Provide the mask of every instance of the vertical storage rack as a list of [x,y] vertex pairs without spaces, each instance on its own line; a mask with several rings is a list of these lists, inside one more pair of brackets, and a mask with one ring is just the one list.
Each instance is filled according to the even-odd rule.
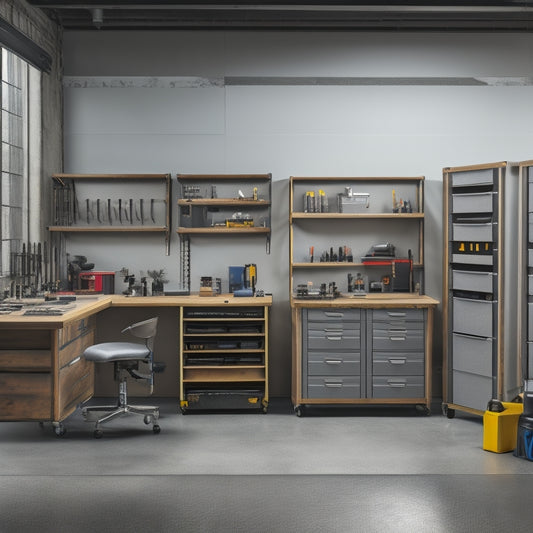
[[443,169],[444,246],[443,327],[443,412],[452,419],[456,409],[482,415],[491,399],[509,400],[519,391],[519,358],[517,354],[517,239],[517,197],[518,183],[516,167],[505,162]]
[[520,224],[519,241],[521,249],[519,298],[520,310],[520,318],[518,322],[520,330],[519,336],[520,342],[521,364],[522,375],[524,379],[533,379],[533,159],[519,163],[520,185]]

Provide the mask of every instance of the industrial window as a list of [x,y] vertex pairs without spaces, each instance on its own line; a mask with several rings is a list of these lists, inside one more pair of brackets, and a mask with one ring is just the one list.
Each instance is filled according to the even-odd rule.
[[[36,196],[40,196],[40,117],[40,100],[40,72],[18,56],[5,48],[1,48],[0,64],[1,70],[1,82],[0,86],[1,106],[0,124],[1,128],[1,146],[0,161],[1,165],[0,192],[0,231],[1,243],[0,266],[0,299],[13,274],[13,267],[27,243],[35,236],[31,235],[29,220],[31,208],[40,210],[40,201],[29,201],[33,191]],[[34,215],[40,218],[38,210]]]

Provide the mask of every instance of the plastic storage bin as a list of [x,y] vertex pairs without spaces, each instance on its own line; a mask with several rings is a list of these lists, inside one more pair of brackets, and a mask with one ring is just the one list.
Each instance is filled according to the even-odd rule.
[[523,404],[512,402],[501,402],[497,400],[491,400],[488,405],[483,417],[483,449],[497,453],[503,453],[515,450],[517,442],[517,431],[519,418],[523,411]]

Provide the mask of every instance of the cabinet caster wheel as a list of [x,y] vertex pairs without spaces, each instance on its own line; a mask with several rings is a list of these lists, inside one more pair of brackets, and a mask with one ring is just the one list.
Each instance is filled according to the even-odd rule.
[[303,415],[303,408],[300,406],[296,406],[294,409],[294,411],[297,417],[302,417]]
[[432,413],[431,412],[430,408],[425,405],[421,405],[421,404],[415,406],[416,411],[424,415],[428,416]]
[[59,425],[54,427],[54,431],[56,435],[56,436],[61,437],[65,435],[66,433],[66,428],[61,424]]
[[183,415],[187,414],[187,409],[184,407],[180,407],[180,410]]
[[455,409],[449,409],[449,407],[446,411],[446,415],[448,419],[453,419],[455,416]]
[[153,427],[153,433],[155,434],[159,434],[161,430],[159,425],[155,424]]
[[145,415],[144,418],[144,423],[147,425],[151,423],[152,421],[152,417],[149,415]]
[[98,439],[102,438],[103,434],[103,430],[99,429],[96,429],[94,432],[94,438],[96,439]]

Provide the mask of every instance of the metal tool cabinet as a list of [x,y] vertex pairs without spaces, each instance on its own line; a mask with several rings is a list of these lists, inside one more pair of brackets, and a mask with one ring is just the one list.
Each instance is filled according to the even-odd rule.
[[301,417],[306,407],[316,405],[384,405],[391,404],[414,405],[429,415],[431,400],[431,377],[433,310],[438,301],[426,296],[390,294],[374,296],[370,299],[355,301],[345,297],[329,302],[293,301],[292,317],[293,329],[293,371],[292,400],[296,415]]
[[444,238],[443,335],[443,411],[451,419],[457,409],[482,416],[490,399],[510,400],[518,393],[520,384],[519,358],[517,340],[518,263],[517,259],[518,203],[518,176],[517,167],[505,162],[443,169]]

